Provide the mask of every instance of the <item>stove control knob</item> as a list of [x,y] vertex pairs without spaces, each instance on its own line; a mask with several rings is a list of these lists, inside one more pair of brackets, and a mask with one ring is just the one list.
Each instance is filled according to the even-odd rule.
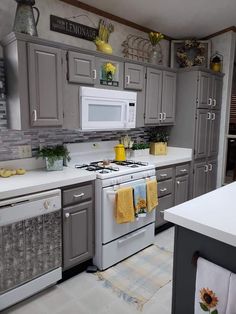
[[44,209],[48,210],[49,209],[51,204],[50,205],[50,201],[46,200],[43,205],[44,207]]
[[111,182],[112,185],[116,185],[117,183],[116,179],[112,179]]
[[122,183],[122,178],[117,178],[117,184],[118,184]]

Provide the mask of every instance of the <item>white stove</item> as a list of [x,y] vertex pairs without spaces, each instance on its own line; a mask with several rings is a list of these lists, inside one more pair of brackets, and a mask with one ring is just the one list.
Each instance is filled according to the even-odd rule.
[[123,162],[119,162],[114,161],[114,151],[113,147],[117,145],[118,141],[106,141],[102,142],[90,143],[68,144],[67,147],[70,153],[71,159],[68,166],[78,171],[78,169],[84,169],[90,172],[92,171],[96,173],[95,188],[95,255],[92,261],[101,271],[111,266],[146,247],[154,243],[155,217],[155,209],[151,213],[147,213],[146,217],[138,218],[132,223],[117,224],[114,217],[116,204],[116,191],[120,188],[129,186],[133,187],[134,185],[147,182],[145,180],[155,179],[155,166],[147,163],[130,160]]

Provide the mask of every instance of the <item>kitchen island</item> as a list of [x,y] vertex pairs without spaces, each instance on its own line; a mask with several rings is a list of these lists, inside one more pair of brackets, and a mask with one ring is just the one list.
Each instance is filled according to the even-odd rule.
[[233,272],[236,273],[236,207],[235,202],[236,182],[174,207],[165,211],[164,216],[165,220],[175,224],[174,270],[173,271],[173,285],[172,308],[172,314],[194,313],[194,301],[196,273],[196,264],[193,257],[200,256]]

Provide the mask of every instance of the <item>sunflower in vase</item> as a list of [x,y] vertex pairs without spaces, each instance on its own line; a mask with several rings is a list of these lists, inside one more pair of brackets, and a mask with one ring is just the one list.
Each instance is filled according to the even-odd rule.
[[105,76],[106,80],[108,81],[112,81],[113,79],[113,77],[116,72],[116,66],[113,64],[109,62],[110,63],[106,63],[103,65],[103,69]]

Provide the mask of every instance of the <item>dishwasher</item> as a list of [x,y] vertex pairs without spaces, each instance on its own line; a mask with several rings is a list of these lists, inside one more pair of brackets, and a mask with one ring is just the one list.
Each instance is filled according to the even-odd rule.
[[61,191],[57,188],[56,190],[48,191],[0,201],[0,311],[54,284],[62,278],[62,254],[61,225]]

